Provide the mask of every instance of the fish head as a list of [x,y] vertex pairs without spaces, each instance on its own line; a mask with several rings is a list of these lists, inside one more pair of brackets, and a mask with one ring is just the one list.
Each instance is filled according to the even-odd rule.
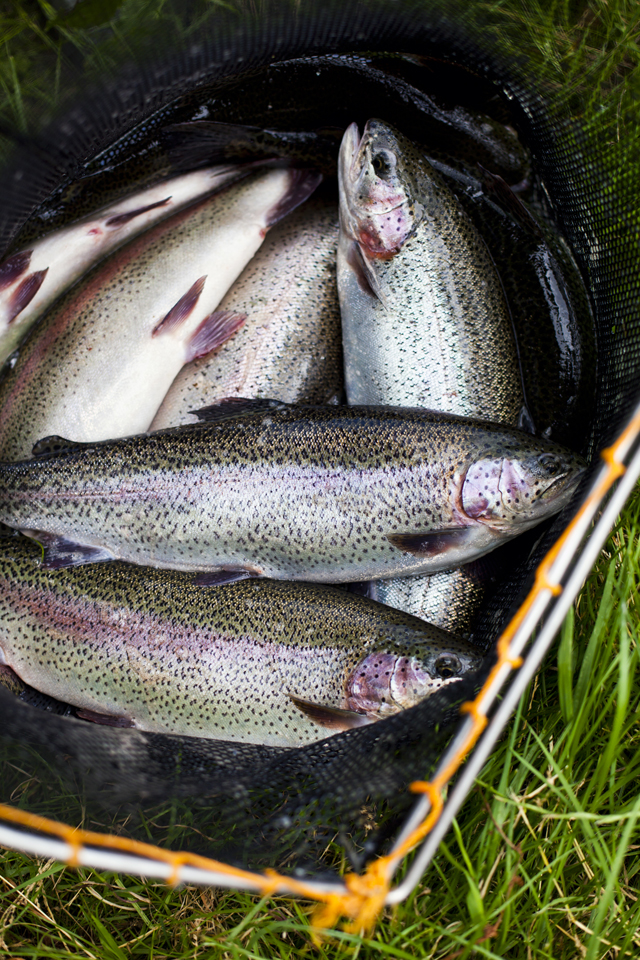
[[519,532],[560,511],[569,501],[586,467],[586,463],[581,457],[558,445],[523,438],[522,444],[511,444],[497,456],[488,456],[477,460],[468,467],[462,484],[460,501],[464,517],[483,523],[499,532]]
[[380,719],[390,716],[415,705],[445,685],[451,684],[476,671],[482,663],[482,657],[479,651],[471,645],[439,630],[443,638],[434,643],[421,641],[407,655],[385,651],[370,653],[355,667],[347,682],[347,705],[349,710],[366,715],[371,719]]
[[367,122],[361,138],[356,123],[351,124],[344,134],[339,154],[338,169],[340,189],[340,226],[350,239],[359,245],[362,254],[370,258],[391,259],[414,232],[424,213],[424,198],[418,201],[417,172],[422,183],[426,162],[411,143],[392,127],[379,120],[372,119]]

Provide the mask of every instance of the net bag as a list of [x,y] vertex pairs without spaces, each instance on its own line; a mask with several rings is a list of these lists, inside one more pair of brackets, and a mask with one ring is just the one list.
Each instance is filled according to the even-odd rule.
[[[69,716],[53,702],[23,703],[0,687],[1,843],[41,855],[179,881],[217,884],[313,897],[328,904],[322,922],[332,923],[341,911],[367,922],[383,904],[404,897],[414,885],[551,640],[640,471],[637,442],[640,425],[640,343],[637,184],[625,132],[614,143],[584,108],[589,93],[577,83],[567,92],[554,89],[542,65],[515,51],[480,4],[346,2],[317,9],[311,2],[289,10],[273,3],[258,17],[239,18],[217,11],[182,50],[167,50],[167,37],[152,37],[136,63],[123,65],[109,82],[65,109],[59,118],[13,152],[0,181],[0,241],[5,255],[107,196],[117,196],[166,176],[169,162],[163,130],[174,124],[202,117],[283,130],[336,127],[403,110],[405,125],[427,123],[419,108],[401,101],[398,90],[406,79],[429,95],[441,94],[444,83],[452,100],[489,110],[516,129],[531,158],[539,204],[567,240],[586,289],[593,318],[596,372],[576,423],[574,444],[588,456],[590,468],[568,508],[517,548],[506,576],[484,606],[472,639],[487,655],[481,676],[445,688],[416,707],[381,722],[293,750],[94,726]],[[400,888],[389,888],[396,865],[429,835]],[[441,794],[475,744],[471,757],[444,807]],[[388,83],[359,66],[365,59],[384,61]],[[341,879],[334,868],[344,850],[354,872]]]

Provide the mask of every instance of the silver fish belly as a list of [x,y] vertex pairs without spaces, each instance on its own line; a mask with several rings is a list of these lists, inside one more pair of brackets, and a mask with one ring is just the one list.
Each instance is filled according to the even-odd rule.
[[329,587],[253,580],[221,587],[201,586],[197,577],[116,563],[55,572],[42,568],[38,547],[22,538],[0,538],[0,662],[10,667],[24,683],[75,706],[86,719],[157,732],[294,747],[398,713],[478,668],[482,659],[469,644],[416,619]]
[[211,193],[243,175],[242,167],[227,165],[199,170],[163,181],[99,211],[89,218],[49,234],[34,242],[29,248],[13,254],[0,264],[0,365],[11,354],[30,327],[60,295],[97,262],[130,239],[206,194]]
[[415,146],[381,121],[369,121],[361,139],[354,124],[345,133],[340,156],[340,237],[338,255],[338,286],[342,315],[347,402],[417,406],[516,425],[524,401],[511,321],[501,285],[485,244],[453,194]]
[[185,366],[175,379],[151,426],[153,430],[197,421],[194,411],[219,399],[235,396],[273,398],[288,402],[321,403],[342,391],[342,355],[340,335],[340,316],[335,275],[338,223],[338,207],[330,201],[311,199],[272,230],[259,250],[219,305],[219,310],[247,317],[242,329],[217,352]]
[[261,244],[267,230],[291,204],[296,205],[318,184],[318,176],[302,171],[262,170],[164,221],[112,255],[53,307],[21,350],[18,361],[0,386],[0,457],[9,460],[28,456],[36,439],[56,433],[82,442],[126,435],[148,428],[171,382],[184,363],[217,347],[236,331],[245,318],[215,311],[220,299]]
[[146,565],[188,570],[241,570],[256,576],[336,582],[439,571],[478,557],[562,508],[583,472],[584,461],[563,448],[496,425],[420,411],[367,408],[299,407],[254,400],[268,409],[226,416],[224,405],[203,413],[214,420],[141,436],[77,447],[22,463],[0,465],[0,522],[30,532],[60,554],[53,565],[64,565],[64,540],[69,542],[70,563],[115,557]]
[[[339,161],[341,223],[338,262],[338,281],[342,311],[347,399],[349,403],[381,403],[433,409],[515,425],[525,404],[510,317],[499,279],[483,240],[444,181],[410,142],[381,121],[369,121],[361,139],[353,126],[345,133]],[[380,601],[439,623],[449,623],[453,609],[467,627],[484,594],[481,586],[463,572],[439,575],[436,584],[418,576],[410,581],[386,580],[376,585],[374,594]]]

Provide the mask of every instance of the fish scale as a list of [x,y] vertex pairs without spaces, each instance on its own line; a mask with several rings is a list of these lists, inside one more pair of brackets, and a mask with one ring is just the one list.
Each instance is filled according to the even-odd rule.
[[[452,192],[416,146],[386,124],[370,120],[359,144],[358,130],[348,129],[340,152],[340,230],[337,277],[342,316],[346,390],[349,404],[373,403],[417,406],[517,425],[524,400],[511,319],[500,281],[485,243]],[[387,153],[395,152],[398,170],[379,178],[367,167],[368,151],[379,141]]]
[[233,396],[273,398],[287,402],[322,403],[332,396],[340,395],[343,387],[340,317],[335,276],[335,264],[338,228],[338,209],[334,201],[312,198],[269,233],[262,246],[220,304],[219,309],[247,316],[244,327],[213,356],[203,357],[186,366],[175,379],[150,428],[154,430],[196,421],[192,411],[216,400]]
[[[335,582],[440,570],[479,556],[561,508],[570,495],[582,471],[583,461],[563,448],[496,425],[422,411],[368,408],[300,407],[249,400],[250,412],[229,414],[225,404],[201,415],[221,419],[103,443],[69,446],[68,450],[21,463],[0,465],[0,522],[33,533],[53,550],[55,538],[63,538],[86,554],[74,563],[114,557],[142,564],[188,570],[243,570],[257,576]],[[256,411],[254,404],[269,404],[269,412]],[[496,474],[495,461],[509,466]],[[521,496],[512,490],[521,482]],[[483,493],[482,483],[493,485]]]
[[148,428],[173,379],[185,362],[216,348],[238,329],[244,318],[214,311],[219,301],[260,245],[270,226],[318,186],[319,176],[304,171],[262,170],[179,212],[117,251],[100,264],[53,306],[22,348],[17,363],[0,385],[0,457],[16,460],[29,456],[34,441],[55,432],[82,442],[128,435]]
[[325,737],[333,728],[313,720],[291,701],[291,695],[313,706],[323,720],[331,720],[330,709],[350,712],[344,723],[367,722],[403,709],[387,695],[373,712],[365,713],[367,703],[362,699],[359,716],[354,714],[354,683],[375,685],[390,659],[401,664],[400,675],[414,657],[430,672],[418,700],[455,679],[446,669],[467,673],[480,665],[480,654],[461,640],[403,614],[329,587],[252,580],[217,588],[199,586],[193,576],[114,563],[55,572],[42,568],[37,545],[20,538],[0,538],[0,658],[26,683],[79,709],[146,730],[293,747]]

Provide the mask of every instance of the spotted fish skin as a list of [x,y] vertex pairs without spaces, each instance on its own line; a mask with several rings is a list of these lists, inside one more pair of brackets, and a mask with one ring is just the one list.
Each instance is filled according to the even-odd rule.
[[182,176],[170,178],[101,210],[77,223],[52,232],[33,242],[29,248],[13,254],[0,265],[0,365],[12,353],[31,326],[58,297],[99,260],[138,234],[203,196],[209,194],[242,175],[242,167],[227,165],[195,171]]
[[558,446],[500,426],[423,411],[376,408],[302,407],[254,400],[268,408],[229,416],[224,405],[204,415],[218,419],[135,437],[77,447],[32,461],[0,465],[0,521],[14,528],[41,532],[40,539],[62,538],[103,552],[102,559],[117,558],[145,565],[188,570],[243,569],[257,576],[330,582],[371,579],[447,569],[481,555],[562,508],[571,495],[585,464],[580,458]]
[[58,571],[42,568],[38,546],[23,538],[0,538],[0,657],[26,684],[77,707],[144,730],[291,747],[319,740],[336,730],[311,719],[290,698],[294,697],[319,710],[346,711],[346,726],[371,722],[401,711],[480,666],[481,658],[471,645],[416,619],[331,587],[264,581],[246,581],[220,587],[201,587],[193,575],[153,570],[116,563]]
[[307,182],[309,195],[319,178],[304,171],[260,170],[212,197],[202,200],[175,215],[120,249],[92,271],[49,311],[22,349],[17,363],[0,385],[0,458],[13,461],[29,456],[35,440],[55,433],[81,442],[133,434],[148,428],[174,377],[186,362],[220,344],[220,329],[211,323],[221,321],[224,341],[244,318],[220,316],[215,307],[260,245],[271,224],[277,220],[282,204],[292,193],[303,200],[297,188]]
[[[351,403],[399,403],[516,425],[525,401],[509,313],[498,276],[484,241],[449,187],[414,145],[390,126],[375,120],[368,123],[360,140],[355,124],[345,133],[340,158],[341,224],[338,276],[343,319],[347,401]],[[433,582],[424,577],[388,579],[371,585],[372,597],[443,627],[458,622],[460,631],[468,629],[482,600],[485,588],[467,569],[438,574]],[[374,275],[377,294],[363,288],[363,279],[354,268],[360,263]],[[390,209],[386,215],[378,212],[385,202]]]
[[485,595],[485,584],[467,565],[454,570],[448,570],[428,576],[402,577],[373,581],[369,585],[367,596],[394,609],[401,610],[445,630],[455,631],[459,636],[466,637],[469,633],[478,609]]
[[234,396],[272,398],[286,402],[321,403],[343,391],[340,315],[335,272],[338,226],[337,204],[328,200],[312,198],[270,231],[264,243],[219,305],[219,310],[247,316],[242,329],[213,355],[201,358],[185,366],[175,379],[151,426],[154,430],[197,421],[193,411],[220,399]]
[[451,190],[414,144],[388,124],[370,119],[360,139],[355,123],[345,133],[339,159],[340,207],[340,236],[338,252],[338,287],[342,316],[346,392],[349,404],[393,404],[422,407],[516,425],[524,403],[519,367],[511,320],[500,282],[485,243]]

